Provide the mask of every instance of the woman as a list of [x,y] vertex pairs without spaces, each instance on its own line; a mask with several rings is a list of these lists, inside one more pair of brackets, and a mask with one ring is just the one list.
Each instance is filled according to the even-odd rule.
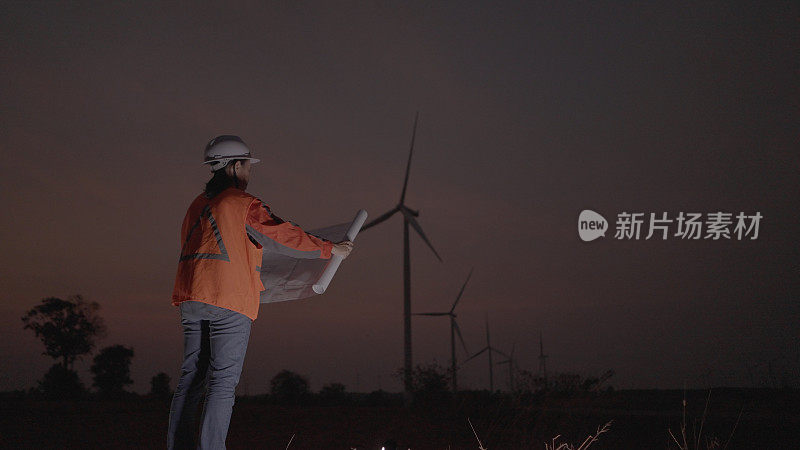
[[205,391],[205,405],[202,413],[199,449],[224,449],[234,401],[235,388],[239,381],[252,323],[258,315],[259,294],[263,289],[258,268],[263,251],[275,251],[297,258],[330,258],[332,254],[346,257],[352,251],[353,243],[349,241],[334,243],[306,233],[299,227],[272,214],[268,205],[245,191],[249,181],[251,164],[258,163],[240,137],[223,134],[211,140],[205,148],[205,164],[209,164],[213,174],[204,191],[190,205],[183,222],[181,236],[182,249],[171,304],[179,306],[184,334],[184,360],[179,381],[171,404],[168,434],[168,449],[195,448],[196,416],[200,400]]

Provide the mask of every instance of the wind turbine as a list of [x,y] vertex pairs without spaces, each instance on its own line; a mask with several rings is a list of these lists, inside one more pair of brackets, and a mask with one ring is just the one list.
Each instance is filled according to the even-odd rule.
[[485,352],[488,351],[489,363],[489,368],[490,390],[493,394],[494,391],[493,384],[493,374],[492,351],[496,352],[505,357],[508,358],[508,355],[499,350],[492,347],[490,343],[490,337],[488,321],[488,312],[486,315],[486,335],[487,345],[482,349],[463,362],[465,363]]
[[449,316],[450,320],[451,354],[452,386],[453,392],[457,394],[457,366],[455,346],[455,334],[457,334],[466,354],[469,355],[469,352],[464,341],[458,325],[456,321],[456,316],[454,310],[459,301],[472,274],[472,268],[469,274],[450,310],[446,312],[416,313],[412,315],[431,316]]
[[543,349],[542,333],[540,330],[540,342],[539,369],[540,375],[544,383],[545,389],[547,386],[547,380],[546,359],[548,356],[544,354]]
[[514,380],[513,376],[514,372],[514,367],[517,366],[515,362],[514,357],[515,343],[513,343],[511,351],[508,359],[498,362],[497,365],[508,364],[509,366],[509,390],[513,392],[514,390]]
[[363,231],[388,219],[397,212],[401,212],[403,216],[404,258],[404,267],[403,271],[404,279],[404,400],[406,404],[410,404],[412,387],[412,367],[411,322],[410,281],[409,224],[413,227],[436,256],[441,263],[442,259],[438,254],[415,219],[420,213],[408,207],[404,203],[407,186],[418,118],[418,111],[415,116],[407,165],[403,187],[399,203],[393,208],[361,228]]

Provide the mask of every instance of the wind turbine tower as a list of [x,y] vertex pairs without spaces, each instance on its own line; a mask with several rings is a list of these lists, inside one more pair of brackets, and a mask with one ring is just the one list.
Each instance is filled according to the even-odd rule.
[[543,379],[545,387],[547,386],[547,380],[546,359],[548,356],[544,354],[543,349],[542,333],[540,330],[540,348],[539,363],[539,367],[540,377]]
[[509,357],[505,360],[498,362],[497,365],[508,364],[509,372],[509,391],[512,392],[514,391],[514,372],[516,364],[514,359],[515,343],[513,343],[511,351]]
[[403,318],[404,338],[404,401],[407,406],[411,402],[412,388],[412,354],[411,321],[410,276],[409,224],[411,225],[435,255],[441,263],[442,259],[438,254],[415,219],[419,214],[419,212],[407,207],[404,202],[407,187],[411,161],[414,145],[418,116],[418,111],[415,116],[407,165],[403,187],[399,203],[392,209],[362,227],[361,232],[386,220],[399,211],[403,216],[404,261],[403,266],[404,292],[404,314]]
[[492,353],[496,352],[505,357],[508,358],[510,357],[498,349],[496,349],[490,345],[490,337],[488,321],[488,312],[486,315],[486,336],[487,344],[488,345],[463,362],[465,363],[473,359],[483,353],[488,351],[489,364],[489,370],[490,392],[494,393],[493,380],[493,372]]

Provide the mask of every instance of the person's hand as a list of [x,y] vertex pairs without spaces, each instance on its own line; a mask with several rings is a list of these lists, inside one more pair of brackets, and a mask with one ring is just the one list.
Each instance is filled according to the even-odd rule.
[[354,242],[347,240],[338,243],[334,243],[331,254],[335,255],[339,255],[345,258],[349,255],[352,250],[354,246]]

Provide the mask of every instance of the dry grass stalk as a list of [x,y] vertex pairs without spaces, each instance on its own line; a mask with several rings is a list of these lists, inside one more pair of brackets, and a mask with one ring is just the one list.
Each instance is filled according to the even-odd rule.
[[546,450],[585,450],[589,448],[591,444],[597,441],[600,435],[607,432],[614,420],[611,420],[601,427],[598,427],[596,433],[587,437],[578,447],[567,443],[562,443],[556,447],[556,441],[560,438],[561,434],[554,437],[550,445],[545,443]]
[[[669,428],[668,431],[670,436],[680,450],[691,450],[686,432],[687,427],[686,420],[686,408],[687,404],[686,395],[686,390],[684,387],[683,410],[681,428],[682,443]],[[707,415],[711,392],[711,389],[709,389],[698,433],[693,433],[694,450],[700,450],[700,446],[702,434]],[[706,438],[706,449],[716,449],[721,447],[719,440],[716,437]],[[722,448],[726,449],[741,418],[744,408],[742,408],[739,414],[731,432],[725,444]]]
[[732,430],[722,450],[727,449],[727,448],[730,441],[741,418],[744,408],[745,407],[742,407]]
[[487,450],[483,445],[478,436],[475,430],[473,425],[472,425],[470,420],[468,417],[468,421],[476,438],[479,444],[479,449],[482,450]]
[[701,422],[699,432],[695,437],[695,449],[699,448],[700,439],[702,434],[702,430],[704,425],[707,414],[709,402],[710,401],[711,389],[709,389],[709,390]]

